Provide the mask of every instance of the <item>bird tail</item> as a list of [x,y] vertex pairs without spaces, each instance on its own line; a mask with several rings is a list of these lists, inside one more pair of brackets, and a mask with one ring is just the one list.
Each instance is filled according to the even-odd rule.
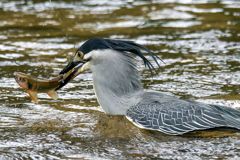
[[240,110],[229,107],[216,105],[209,105],[218,111],[222,113],[227,116],[235,118],[240,119]]
[[213,108],[218,111],[222,113],[227,121],[228,124],[233,127],[236,128],[240,129],[240,110],[229,107],[216,105],[209,105]]

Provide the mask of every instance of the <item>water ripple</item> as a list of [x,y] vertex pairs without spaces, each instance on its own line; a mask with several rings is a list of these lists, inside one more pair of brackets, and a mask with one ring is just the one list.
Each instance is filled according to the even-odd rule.
[[[230,0],[155,0],[147,1],[143,0],[137,1],[130,0],[114,1],[105,0],[101,1],[88,0],[78,1],[72,0],[50,1],[43,1],[31,0],[27,1],[4,0],[0,1],[0,27],[0,100],[1,104],[0,123],[1,136],[0,143],[0,159],[160,159],[239,159],[240,155],[239,140],[239,133],[212,133],[205,132],[196,137],[190,136],[169,136],[140,129],[134,126],[122,116],[106,115],[98,103],[93,89],[92,74],[88,72],[82,73],[58,92],[59,98],[53,101],[46,93],[39,93],[39,104],[34,104],[24,89],[19,87],[11,74],[16,71],[23,72],[36,77],[47,79],[57,76],[79,46],[88,39],[95,37],[122,39],[131,40],[146,46],[161,58],[165,63],[159,62],[164,69],[159,70],[159,74],[152,77],[148,69],[144,67],[143,61],[138,63],[140,76],[146,90],[154,90],[177,97],[206,103],[229,106],[235,108],[240,108],[239,86],[240,78],[240,63],[239,54],[240,50],[239,9],[240,1]],[[153,59],[144,52],[143,54],[154,64]]]

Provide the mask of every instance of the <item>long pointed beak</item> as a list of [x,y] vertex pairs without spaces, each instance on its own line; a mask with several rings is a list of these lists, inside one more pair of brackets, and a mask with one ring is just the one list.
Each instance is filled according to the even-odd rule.
[[59,74],[60,76],[60,74],[64,74],[71,70],[72,69],[80,63],[81,63],[81,61],[77,61],[77,62],[73,60],[71,60],[68,64]]
[[63,75],[68,73],[70,70],[74,70],[66,77],[65,77],[60,86],[54,90],[58,90],[64,86],[69,82],[75,78],[75,77],[81,73],[80,71],[79,71],[82,66],[83,66],[84,62],[85,61],[76,61],[72,60],[72,61],[68,63],[68,64],[59,74],[59,75],[62,74],[63,74]]

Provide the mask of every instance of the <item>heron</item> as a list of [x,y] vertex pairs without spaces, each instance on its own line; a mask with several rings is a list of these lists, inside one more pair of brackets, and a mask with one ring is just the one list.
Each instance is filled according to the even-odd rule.
[[[60,73],[60,74],[64,74],[73,69],[72,77],[75,77],[88,69],[92,74],[94,91],[98,102],[103,109],[105,113],[115,115],[125,115],[128,120],[138,127],[143,129],[159,131],[169,135],[181,135],[188,132],[211,129],[214,128],[229,128],[240,130],[240,110],[235,109],[230,107],[203,103],[179,98],[164,94],[158,91],[145,90],[140,80],[139,69],[135,56],[139,56],[146,66],[150,71],[152,75],[154,72],[158,73],[157,68],[161,67],[159,63],[161,59],[146,47],[133,41],[99,38],[92,38],[83,43],[77,50],[72,59]],[[143,55],[143,51],[150,55],[153,60],[151,62]],[[70,79],[62,83],[59,89],[68,83]],[[158,66],[154,67],[153,62]]]

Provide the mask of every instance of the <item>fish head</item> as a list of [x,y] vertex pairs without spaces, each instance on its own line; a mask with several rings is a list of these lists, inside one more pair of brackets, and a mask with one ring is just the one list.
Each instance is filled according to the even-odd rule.
[[20,87],[25,88],[23,89],[28,89],[28,77],[27,79],[28,75],[25,74],[20,72],[14,72],[13,74],[14,78]]

